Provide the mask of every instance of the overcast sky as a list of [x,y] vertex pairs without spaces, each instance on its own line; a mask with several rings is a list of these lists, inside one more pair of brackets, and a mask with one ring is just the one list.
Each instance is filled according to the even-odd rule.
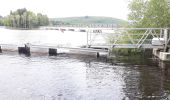
[[46,14],[51,18],[58,17],[62,17],[81,16],[105,16],[123,19],[127,19],[128,10],[127,7],[127,0],[0,0],[0,15],[4,16],[9,14],[10,10],[14,11],[15,10],[19,8],[26,8],[36,13],[40,12],[41,13]]

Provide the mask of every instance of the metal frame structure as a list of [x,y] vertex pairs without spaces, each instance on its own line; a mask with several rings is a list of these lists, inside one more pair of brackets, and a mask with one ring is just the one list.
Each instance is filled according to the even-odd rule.
[[[32,48],[47,48],[62,49],[75,50],[80,51],[93,52],[97,53],[102,52],[106,52],[110,53],[110,50],[113,48],[135,48],[140,49],[147,48],[152,49],[156,48],[164,50],[166,53],[167,51],[168,46],[170,43],[170,36],[169,29],[165,28],[112,28],[111,31],[113,32],[106,32],[111,29],[101,28],[88,28],[87,26],[86,30],[87,34],[87,42],[86,47],[64,47],[58,46],[40,45],[35,45],[31,44],[27,45]],[[105,39],[105,43],[96,43],[94,42],[97,40],[97,36],[99,36]],[[157,45],[153,45],[152,43],[152,39],[156,37],[161,44]],[[7,44],[0,44],[0,47],[8,46],[11,47],[11,46],[18,47],[17,45]],[[107,39],[110,38],[112,42],[108,42]],[[100,30],[94,32],[93,30]],[[126,42],[122,41],[124,40],[128,40]],[[164,41],[160,40],[163,39]]]
[[[87,34],[87,47],[93,47],[93,48],[98,47],[105,48],[103,47],[122,48],[151,48],[149,49],[156,48],[161,48],[167,47],[168,44],[170,40],[170,37],[168,31],[170,29],[164,28],[115,28],[111,29],[115,32],[111,33],[90,33],[88,30]],[[108,43],[100,45],[101,44],[96,44],[92,43],[95,41],[96,36],[99,36],[97,35],[102,35],[106,37],[112,36],[111,37],[113,38],[112,43]],[[152,44],[152,40],[153,38],[157,38],[159,43],[161,43],[161,45],[154,45]],[[129,41],[130,42],[125,42],[119,43],[123,40],[126,40],[125,39]],[[93,38],[91,38],[92,36],[90,35],[93,35]],[[163,39],[164,39],[164,41],[160,40]],[[89,30],[91,29],[87,29]],[[150,42],[147,42],[148,41]]]

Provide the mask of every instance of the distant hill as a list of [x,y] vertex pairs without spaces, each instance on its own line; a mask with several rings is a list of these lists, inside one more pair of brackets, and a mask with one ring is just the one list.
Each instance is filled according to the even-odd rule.
[[118,19],[116,18],[108,17],[104,17],[90,16],[86,16],[82,17],[73,17],[59,18],[54,18],[50,19],[53,25],[57,25],[64,24],[68,25],[71,24],[115,24],[121,26],[122,26],[127,23],[125,20]]

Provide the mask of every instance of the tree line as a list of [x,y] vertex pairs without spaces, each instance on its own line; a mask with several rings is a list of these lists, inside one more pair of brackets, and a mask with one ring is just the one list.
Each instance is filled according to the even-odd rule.
[[128,19],[130,23],[130,26],[135,27],[142,27],[140,28],[145,27],[162,28],[166,28],[170,27],[170,0],[130,0],[130,2],[128,6],[130,12],[128,16]]
[[4,17],[0,16],[0,26],[3,26],[3,18]]
[[27,29],[36,28],[40,26],[44,26],[49,25],[49,19],[47,15],[44,15],[40,13],[36,14],[32,12],[27,10],[28,9],[22,8],[24,9],[19,9],[15,11],[11,11],[9,15],[2,18],[1,16],[0,19],[0,25],[3,25],[14,28],[23,28]]

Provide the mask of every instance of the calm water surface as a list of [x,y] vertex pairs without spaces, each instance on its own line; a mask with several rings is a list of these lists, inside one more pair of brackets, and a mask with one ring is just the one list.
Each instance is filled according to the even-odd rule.
[[[87,38],[87,33],[85,32],[77,32],[65,31],[63,32],[55,30],[11,30],[3,28],[0,28],[0,44],[13,44],[22,45],[26,43],[29,43],[35,45],[43,45],[66,46],[72,47],[86,45]],[[105,43],[106,38],[100,35],[91,35],[91,38],[96,41],[92,41],[95,43]]]
[[[19,55],[16,53],[11,53],[7,54],[3,53],[0,56],[0,100],[166,100],[170,99],[170,64],[166,63],[160,62],[151,57],[136,56],[132,57],[125,56],[118,59],[117,57],[112,60],[107,60],[103,58],[97,59],[94,57],[74,55],[63,54],[55,57],[51,56],[33,55],[35,56],[27,57],[23,55]],[[30,32],[32,31],[24,31],[29,33],[22,34],[23,31],[6,30],[1,30],[0,34],[6,31],[5,36],[3,33],[3,37],[4,38],[0,37],[0,41],[4,43],[17,43],[26,42],[46,44],[52,44],[57,39],[51,40],[50,36],[46,39],[47,34],[52,34],[56,31],[49,32],[51,31],[46,31],[41,36],[37,35],[33,36],[33,33],[41,34],[36,31]],[[49,40],[44,42],[44,39]],[[76,39],[74,44],[77,44]],[[72,42],[70,42],[70,43],[72,46]],[[81,37],[81,35],[77,37]]]

